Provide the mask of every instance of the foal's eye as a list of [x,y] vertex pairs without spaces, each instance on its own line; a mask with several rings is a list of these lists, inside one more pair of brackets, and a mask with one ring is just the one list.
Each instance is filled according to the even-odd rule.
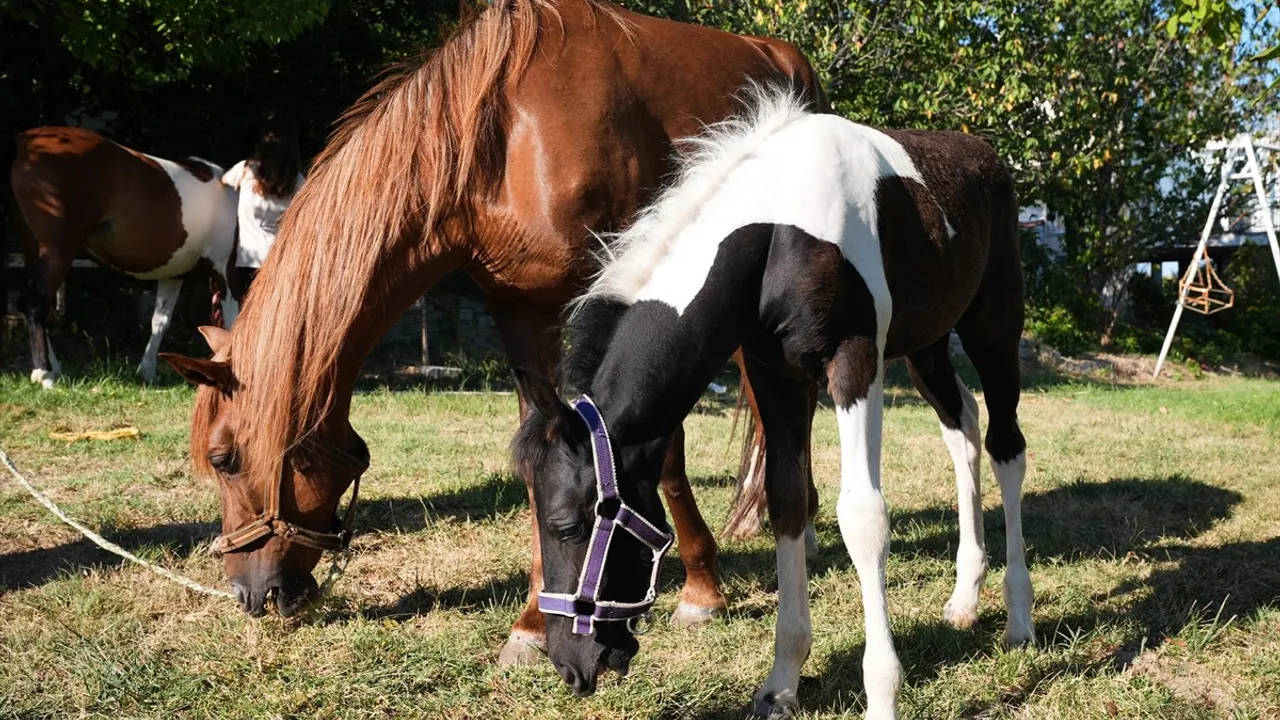
[[566,542],[576,541],[582,539],[585,535],[585,523],[579,522],[572,525],[554,529],[559,540]]
[[213,468],[218,472],[229,475],[236,474],[239,470],[240,463],[238,453],[234,451],[209,454],[208,460]]

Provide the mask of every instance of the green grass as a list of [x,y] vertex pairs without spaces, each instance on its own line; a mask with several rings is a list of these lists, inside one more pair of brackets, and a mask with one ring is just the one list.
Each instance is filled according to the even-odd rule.
[[[8,482],[0,483],[0,717],[531,717],[666,718],[739,717],[770,666],[775,609],[772,542],[765,537],[721,545],[721,578],[732,607],[727,620],[689,634],[661,625],[645,638],[628,680],[607,679],[593,699],[576,701],[547,665],[500,671],[494,658],[522,604],[527,580],[528,518],[523,486],[508,473],[506,447],[515,425],[516,399],[504,394],[459,395],[372,391],[358,396],[352,422],[371,445],[374,461],[365,483],[356,556],[321,619],[297,628],[274,617],[253,621],[224,601],[197,596],[94,549]],[[951,590],[956,532],[952,472],[932,411],[909,392],[894,392],[885,423],[884,478],[894,533],[888,571],[890,613],[905,674],[903,717],[1145,718],[1280,718],[1280,384],[1257,380],[1219,379],[1144,387],[1046,383],[1024,396],[1022,420],[1031,448],[1024,506],[1040,648],[1005,652],[1000,648],[1003,515],[987,469],[985,530],[992,561],[978,628],[960,633],[941,622],[941,609]],[[72,514],[127,547],[209,584],[222,584],[219,565],[203,552],[220,516],[216,488],[189,475],[186,448],[191,392],[178,384],[142,389],[124,372],[108,372],[43,393],[15,375],[0,376],[0,440],[28,474]],[[814,717],[853,717],[861,710],[862,621],[857,581],[834,525],[839,450],[830,410],[817,416],[814,460],[823,502],[818,524],[823,553],[810,567],[815,644],[801,683],[802,713]],[[689,418],[689,470],[702,508],[715,528],[724,521],[737,462],[730,407],[710,405]],[[127,424],[143,431],[139,440],[66,443],[49,438],[50,431],[106,429]],[[659,612],[674,610],[682,570],[674,559],[666,565]]]

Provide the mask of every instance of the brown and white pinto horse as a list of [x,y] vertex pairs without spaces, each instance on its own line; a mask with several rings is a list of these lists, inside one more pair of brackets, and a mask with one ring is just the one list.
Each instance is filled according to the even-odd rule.
[[[670,170],[669,143],[733,113],[735,92],[748,79],[780,79],[795,85],[820,106],[826,105],[807,60],[790,44],[646,17],[598,0],[509,0],[492,3],[424,61],[390,75],[348,111],[281,224],[278,241],[255,282],[234,332],[208,331],[213,360],[166,356],[178,371],[200,386],[192,426],[192,457],[199,471],[217,475],[222,495],[225,569],[247,612],[260,614],[272,592],[279,612],[292,614],[311,594],[321,547],[341,542],[331,526],[341,496],[367,461],[365,446],[347,420],[358,368],[381,336],[428,288],[452,270],[468,272],[485,292],[511,364],[553,373],[560,354],[560,310],[598,269],[596,232],[622,228]],[[674,623],[701,623],[726,605],[714,575],[716,545],[693,500],[684,468],[683,435],[675,429],[660,483],[675,520],[687,580]],[[539,658],[545,643],[544,619],[532,593],[499,659],[505,663]],[[540,539],[534,523],[530,591],[542,586]],[[528,387],[518,380],[522,412]]]
[[[29,281],[21,296],[28,327],[34,381],[51,388],[61,371],[44,328],[51,300],[67,276],[74,258],[83,248],[101,265],[139,278],[158,280],[151,336],[139,368],[147,382],[155,379],[157,350],[169,325],[183,279],[195,271],[212,272],[216,285],[226,288],[227,267],[234,255],[236,204],[234,193],[220,183],[221,168],[197,158],[172,161],[137,152],[82,128],[45,126],[15,136],[15,156],[9,173],[12,189],[11,221],[20,240]],[[239,305],[228,289],[222,296],[222,316],[227,325],[234,321]]]

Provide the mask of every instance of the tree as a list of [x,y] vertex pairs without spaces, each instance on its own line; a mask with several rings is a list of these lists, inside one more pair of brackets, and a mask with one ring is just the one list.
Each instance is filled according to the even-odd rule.
[[[1066,259],[1060,270],[1073,276],[1080,295],[1066,300],[1077,318],[1101,332],[1115,319],[1102,311],[1097,299],[1104,287],[1115,287],[1130,264],[1171,243],[1184,240],[1202,220],[1205,178],[1188,154],[1209,140],[1241,131],[1262,104],[1263,115],[1280,110],[1276,97],[1265,90],[1269,66],[1249,61],[1247,47],[1227,52],[1208,33],[1172,39],[1160,27],[1189,0],[874,0],[840,3],[802,0],[692,3],[694,20],[745,32],[781,37],[800,45],[817,67],[840,114],[871,125],[959,130],[987,136],[1012,166],[1023,204],[1042,202],[1066,221]],[[1261,47],[1276,43],[1276,25],[1254,22],[1250,42]]]

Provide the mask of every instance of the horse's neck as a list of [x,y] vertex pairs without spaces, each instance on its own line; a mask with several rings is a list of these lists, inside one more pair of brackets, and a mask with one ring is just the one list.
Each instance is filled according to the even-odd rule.
[[[428,290],[447,274],[461,267],[465,261],[465,253],[432,241],[404,244],[378,264],[377,271],[363,280],[364,286],[359,288],[353,282],[341,291],[365,293],[364,309],[354,321],[344,327],[334,327],[338,350],[336,356],[328,360],[334,364],[332,392],[334,400],[325,422],[344,420],[361,367],[383,337]],[[316,322],[325,323],[329,318],[315,318]]]
[[[626,442],[630,439],[644,440],[672,433],[694,406],[701,394],[759,321],[759,301],[771,234],[766,226],[746,232],[739,231],[723,242],[702,286],[678,312],[674,305],[656,298],[637,301],[623,316],[591,384],[591,393],[601,408],[612,432]],[[688,294],[683,288],[672,288],[673,294],[682,298]],[[641,296],[661,298],[662,292],[645,293]]]

